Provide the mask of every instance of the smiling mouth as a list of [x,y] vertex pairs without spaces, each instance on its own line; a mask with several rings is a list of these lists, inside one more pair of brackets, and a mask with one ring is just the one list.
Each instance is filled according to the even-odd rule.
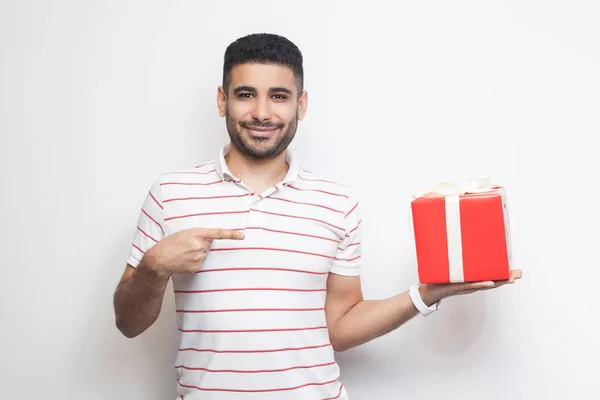
[[243,128],[252,136],[255,137],[259,137],[264,138],[273,136],[274,134],[278,132],[280,128],[276,127],[272,128],[262,128],[247,127]]

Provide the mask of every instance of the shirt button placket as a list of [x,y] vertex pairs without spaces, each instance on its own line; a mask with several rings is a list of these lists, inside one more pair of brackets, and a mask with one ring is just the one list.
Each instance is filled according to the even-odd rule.
[[248,213],[247,226],[252,227],[263,227],[263,217],[262,213],[256,210],[260,209],[261,199],[260,195],[256,194],[252,194],[249,198],[249,202],[248,206],[249,210]]

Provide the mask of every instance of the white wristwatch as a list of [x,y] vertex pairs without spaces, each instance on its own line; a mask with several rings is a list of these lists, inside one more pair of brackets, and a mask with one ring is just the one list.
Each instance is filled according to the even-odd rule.
[[409,295],[412,301],[415,306],[423,316],[426,316],[437,310],[439,305],[441,301],[437,302],[428,307],[423,301],[420,295],[419,290],[420,283],[411,287],[409,291]]

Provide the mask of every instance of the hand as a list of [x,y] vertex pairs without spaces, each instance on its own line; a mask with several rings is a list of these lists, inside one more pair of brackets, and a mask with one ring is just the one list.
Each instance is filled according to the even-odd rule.
[[422,299],[428,306],[448,297],[459,295],[469,294],[478,291],[493,289],[508,284],[512,284],[518,279],[522,277],[522,270],[512,270],[509,279],[505,280],[497,281],[468,282],[464,283],[427,284],[420,285],[419,289]]
[[192,274],[200,271],[214,239],[224,239],[241,240],[245,237],[242,232],[224,229],[215,229],[194,228],[183,230],[165,238],[152,247],[145,255],[148,261],[147,268],[157,275],[162,277],[167,278],[174,274]]

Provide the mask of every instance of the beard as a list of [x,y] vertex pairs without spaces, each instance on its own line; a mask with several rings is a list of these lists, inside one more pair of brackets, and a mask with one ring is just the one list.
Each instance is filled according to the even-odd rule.
[[[239,121],[232,119],[227,106],[226,115],[226,122],[227,128],[231,142],[240,152],[253,159],[261,160],[274,158],[286,149],[292,141],[296,133],[298,121],[298,115],[296,112],[296,117],[287,123],[278,123],[269,121],[261,122],[257,120],[247,121]],[[243,128],[269,128],[280,129],[279,134],[272,138],[260,138],[250,137],[243,135]]]

